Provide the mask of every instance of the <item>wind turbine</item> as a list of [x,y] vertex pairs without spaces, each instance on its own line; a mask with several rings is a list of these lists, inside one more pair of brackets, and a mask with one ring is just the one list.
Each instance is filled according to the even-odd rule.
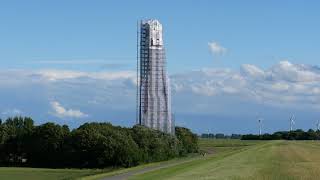
[[295,120],[294,122],[295,117],[293,114],[290,118],[290,131],[294,130],[293,129],[293,125],[295,125]]
[[259,136],[263,135],[262,134],[262,120],[264,119],[258,118],[259,128]]

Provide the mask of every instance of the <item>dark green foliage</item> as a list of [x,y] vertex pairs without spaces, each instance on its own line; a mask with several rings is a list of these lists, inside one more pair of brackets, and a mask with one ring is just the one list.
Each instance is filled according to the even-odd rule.
[[241,139],[241,135],[239,134],[232,134],[230,138],[233,139]]
[[23,166],[40,167],[63,168],[100,168],[116,166],[127,167],[134,166],[142,163],[166,160],[198,151],[197,136],[188,129],[177,127],[175,136],[167,134],[141,126],[135,126],[132,128],[124,128],[113,125],[109,123],[86,123],[76,129],[70,131],[68,126],[51,123],[47,123],[37,126],[35,126],[31,118],[14,117],[16,118],[9,118],[0,124],[0,166]]
[[241,139],[241,136],[243,135],[239,134],[234,134],[230,135],[232,136],[221,133],[214,134],[212,133],[203,133],[202,135],[201,133],[201,138],[205,138],[216,139]]
[[180,154],[179,153],[180,149],[179,148],[179,142],[177,138],[173,136],[157,131],[141,126],[136,126],[132,127],[131,134],[134,140],[137,144],[139,148],[139,155],[142,161],[147,162],[149,162],[165,160],[175,157]]
[[315,131],[311,129],[310,129],[306,132],[300,129],[298,129],[294,131],[282,131],[276,132],[272,134],[264,134],[260,136],[258,135],[251,134],[243,135],[241,139],[244,140],[282,140],[280,139],[287,140],[320,140],[320,131]]
[[26,149],[28,153],[28,163],[34,166],[40,166],[55,167],[60,166],[60,164],[66,156],[65,151],[64,153],[65,140],[70,134],[69,128],[67,126],[63,126],[57,125],[53,123],[47,123],[36,127],[32,135],[28,140],[28,148]]
[[194,153],[198,152],[198,139],[197,135],[192,133],[189,129],[181,127],[176,127],[175,129],[176,135],[178,139],[181,144],[182,147],[180,151],[180,155],[184,155],[190,153]]
[[122,166],[127,167],[137,165],[139,160],[139,152],[137,144],[134,141],[127,130],[117,127],[115,127],[108,123],[87,123],[72,132],[72,136],[71,141],[75,151],[74,151],[76,158],[75,158],[78,162],[77,164],[83,167],[95,167],[118,166]]
[[26,151],[25,151],[27,144],[26,142],[33,132],[34,128],[34,124],[32,119],[30,118],[16,117],[12,118],[8,118],[5,122],[0,125],[0,162],[7,165],[17,165],[15,166],[21,165],[22,162],[25,157],[26,159]]

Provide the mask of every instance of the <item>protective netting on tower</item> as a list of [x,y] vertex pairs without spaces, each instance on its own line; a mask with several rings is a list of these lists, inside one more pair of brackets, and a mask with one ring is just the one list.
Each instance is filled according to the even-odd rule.
[[169,79],[166,70],[166,59],[165,50],[163,45],[162,32],[162,25],[156,20],[150,20],[141,23],[140,34],[140,67],[139,100],[139,123],[142,125],[165,132],[170,133],[174,133],[174,124],[172,120],[171,113],[171,103]]

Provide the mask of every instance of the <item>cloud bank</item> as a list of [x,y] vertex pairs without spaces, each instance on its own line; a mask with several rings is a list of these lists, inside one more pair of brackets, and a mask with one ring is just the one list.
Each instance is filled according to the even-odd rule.
[[296,107],[308,105],[308,107],[318,108],[317,100],[318,102],[320,99],[320,70],[318,67],[299,64],[293,64],[287,61],[283,61],[266,70],[261,69],[255,65],[245,64],[241,66],[240,71],[233,71],[229,69],[206,69],[173,76],[173,87],[177,93],[184,92],[192,94],[196,94],[209,97],[218,96],[236,96],[236,97],[260,103],[265,103],[276,106],[296,106]]
[[[288,116],[287,112],[300,111],[305,111],[316,114],[320,109],[320,67],[302,64],[294,64],[288,61],[282,61],[267,69],[263,69],[251,64],[243,64],[239,70],[210,68],[176,74],[171,75],[171,83],[173,108],[177,119],[181,118],[185,120],[194,116],[194,120],[202,114],[223,117],[237,116],[245,119],[250,112],[254,115],[260,112],[280,110],[278,112],[269,114],[281,117]],[[0,72],[0,111],[5,112],[9,109],[17,109],[25,115],[36,116],[43,119],[82,119],[83,121],[108,119],[116,124],[133,124],[135,120],[136,76],[134,71],[100,72],[68,71],[64,70],[9,70]],[[2,113],[2,117],[10,115]],[[181,117],[186,114],[190,115]]]

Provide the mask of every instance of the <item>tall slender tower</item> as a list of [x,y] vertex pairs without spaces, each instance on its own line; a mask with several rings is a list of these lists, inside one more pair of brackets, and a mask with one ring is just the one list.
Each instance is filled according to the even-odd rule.
[[174,124],[171,113],[171,100],[169,80],[166,69],[166,61],[164,43],[163,45],[162,26],[158,20],[146,20],[140,22],[140,43],[138,43],[138,50],[139,54],[138,61],[139,74],[138,91],[138,113],[137,123],[141,125],[167,133],[174,134]]

